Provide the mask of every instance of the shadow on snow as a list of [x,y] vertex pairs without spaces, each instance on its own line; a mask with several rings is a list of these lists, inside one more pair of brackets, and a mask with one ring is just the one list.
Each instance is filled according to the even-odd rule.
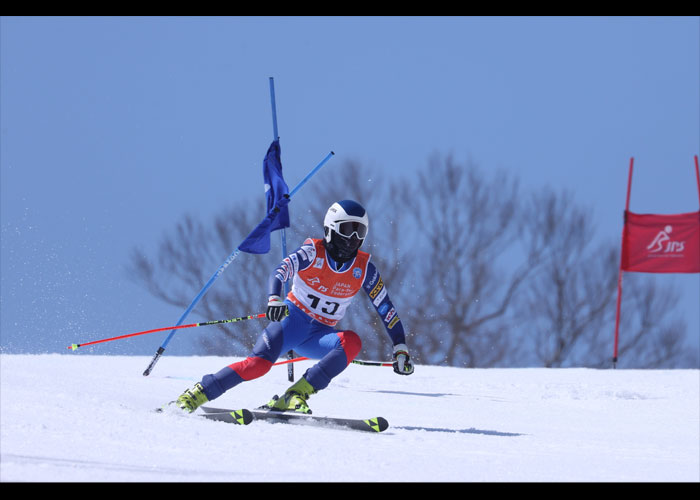
[[510,437],[522,436],[524,434],[518,433],[506,432],[473,428],[465,429],[457,429],[441,428],[417,426],[391,426],[390,429],[413,430],[418,430],[430,432],[460,433],[463,434],[478,434],[495,436]]

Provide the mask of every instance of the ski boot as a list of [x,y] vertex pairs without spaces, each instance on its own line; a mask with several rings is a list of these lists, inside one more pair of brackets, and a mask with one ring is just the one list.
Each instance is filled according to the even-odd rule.
[[311,414],[312,412],[307,403],[307,399],[313,394],[317,392],[303,377],[286,390],[282,397],[275,396],[265,405],[261,408],[273,411],[291,411],[308,414]]
[[188,413],[192,413],[200,406],[208,401],[208,399],[204,392],[202,385],[198,382],[192,389],[188,389],[181,394],[174,403],[177,406]]

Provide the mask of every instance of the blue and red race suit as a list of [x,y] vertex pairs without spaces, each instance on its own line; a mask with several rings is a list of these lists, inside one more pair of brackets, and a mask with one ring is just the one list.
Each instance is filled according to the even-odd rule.
[[359,251],[354,259],[339,265],[327,254],[322,240],[309,238],[295,251],[285,258],[270,276],[268,289],[269,295],[281,296],[283,284],[292,280],[292,287],[285,300],[290,314],[280,322],[271,322],[263,331],[252,351],[244,360],[227,366],[215,374],[205,375],[201,381],[205,393],[210,401],[242,382],[257,378],[267,373],[280,355],[292,349],[301,355],[319,361],[307,370],[304,377],[317,391],[327,387],[331,380],[345,369],[361,350],[361,339],[354,331],[337,329],[336,324],[344,315],[353,298],[360,290],[364,290],[381,319],[386,331],[394,345],[405,343],[405,332],[401,321],[391,301],[379,272],[370,260],[370,254]]

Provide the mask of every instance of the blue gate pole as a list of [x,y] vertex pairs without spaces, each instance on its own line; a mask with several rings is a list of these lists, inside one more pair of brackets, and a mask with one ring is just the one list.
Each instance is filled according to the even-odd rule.
[[[269,80],[273,130],[273,141],[279,139],[277,122],[276,103],[274,85],[274,78],[270,76]],[[280,231],[282,254],[282,259],[287,258],[286,237],[285,229],[283,226]],[[293,363],[287,363],[287,371],[288,381],[293,382],[294,380],[294,368]],[[290,360],[295,358],[294,353],[292,349],[287,352],[287,359]],[[283,283],[284,297],[286,298],[288,291],[287,282]]]

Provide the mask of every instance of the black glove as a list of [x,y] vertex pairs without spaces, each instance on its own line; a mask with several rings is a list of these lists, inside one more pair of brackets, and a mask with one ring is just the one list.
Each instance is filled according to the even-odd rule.
[[410,375],[415,371],[409,355],[407,346],[404,344],[398,344],[394,346],[393,353],[393,369],[395,373],[402,375]]
[[268,320],[278,322],[283,320],[288,314],[288,309],[286,304],[282,301],[280,297],[275,295],[270,295],[267,307],[266,316]]

